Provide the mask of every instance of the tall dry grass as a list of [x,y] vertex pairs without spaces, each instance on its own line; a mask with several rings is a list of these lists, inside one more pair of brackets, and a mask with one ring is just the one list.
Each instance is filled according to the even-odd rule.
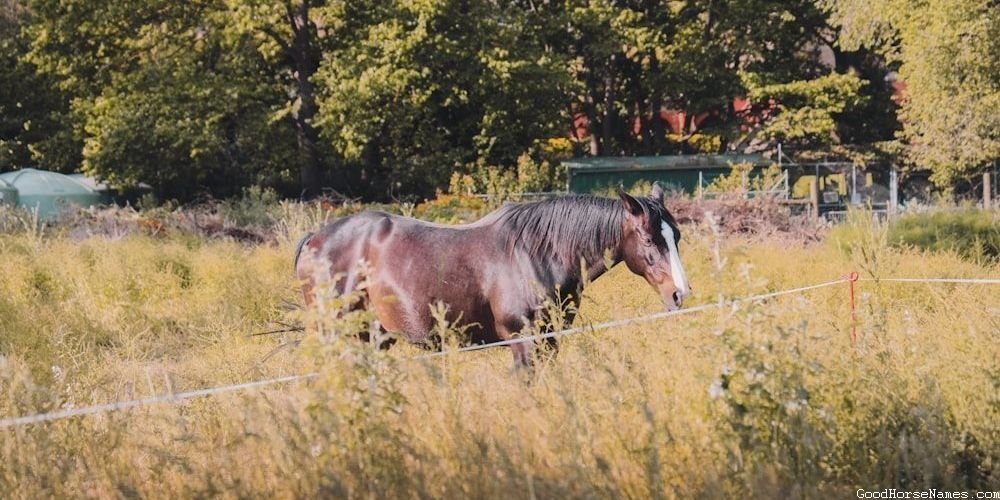
[[[317,370],[321,376],[308,382],[0,431],[0,491],[12,498],[67,497],[465,497],[486,498],[757,496],[812,497],[888,488],[1000,489],[1000,292],[986,285],[911,285],[858,282],[858,344],[851,345],[847,284],[792,296],[566,338],[557,357],[543,360],[530,385],[513,372],[506,348],[414,362],[423,351],[403,344],[383,352],[352,338],[372,319],[362,312],[344,316],[284,310],[283,303],[298,300],[289,262],[296,235],[321,219],[289,207],[285,233],[277,245],[251,247],[232,242],[138,236],[76,240],[27,233],[0,235],[0,415],[8,416]],[[705,225],[686,232],[682,250],[695,291],[690,305],[826,281],[855,269],[865,276],[1000,276],[996,263],[971,263],[952,253],[921,253],[889,246],[885,228],[858,218],[849,237],[810,247],[719,238]],[[654,291],[620,266],[587,289],[577,325],[654,312],[662,307]],[[259,360],[291,336],[246,338],[275,319],[312,323],[299,348],[282,350],[260,365]],[[326,307],[334,308],[351,297],[332,297]]]

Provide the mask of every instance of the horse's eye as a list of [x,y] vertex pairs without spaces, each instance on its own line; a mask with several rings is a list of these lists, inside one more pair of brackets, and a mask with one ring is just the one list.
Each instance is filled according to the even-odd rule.
[[651,237],[645,236],[644,236],[642,240],[642,244],[646,246],[651,246],[653,245],[653,241]]

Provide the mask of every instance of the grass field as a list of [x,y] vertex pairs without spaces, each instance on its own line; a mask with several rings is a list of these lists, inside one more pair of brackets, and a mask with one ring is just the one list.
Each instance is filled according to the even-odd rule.
[[[847,284],[780,298],[566,338],[557,357],[541,361],[535,380],[528,385],[513,372],[507,348],[421,361],[409,360],[424,351],[403,344],[383,353],[351,339],[366,317],[323,318],[296,349],[285,349],[260,362],[275,347],[299,334],[247,338],[246,334],[267,329],[270,321],[316,320],[314,312],[287,311],[283,304],[299,300],[290,265],[293,241],[310,221],[294,218],[277,244],[252,246],[188,237],[66,238],[26,230],[0,236],[0,418],[318,370],[321,376],[313,381],[0,431],[0,496],[16,498],[73,497],[223,497],[500,498],[755,496],[781,497],[853,496],[856,489],[1000,490],[1000,287],[985,285],[858,283],[857,346],[852,346]],[[889,247],[885,228],[857,220],[839,236],[811,245],[718,238],[704,225],[686,232],[682,251],[694,291],[688,305],[828,281],[855,270],[863,276],[1000,277],[996,261],[973,262],[953,252],[926,253]],[[588,288],[577,325],[660,311],[660,300],[646,283],[620,266]]]

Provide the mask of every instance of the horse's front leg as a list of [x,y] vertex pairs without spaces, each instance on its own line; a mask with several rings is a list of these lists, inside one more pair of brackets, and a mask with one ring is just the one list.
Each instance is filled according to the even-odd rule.
[[[576,313],[578,309],[575,301],[573,307],[564,311],[561,323],[565,329],[572,328]],[[551,355],[553,357],[558,354],[559,346],[558,338],[554,336],[545,337],[546,346],[547,350]],[[543,334],[557,333],[551,324],[545,328]]]
[[[529,340],[524,340],[526,341],[513,343],[509,346],[512,352],[515,368],[521,370],[525,370],[529,373],[533,372],[534,343]],[[521,331],[524,326],[522,320],[509,320],[505,321],[496,321],[495,328],[498,337],[503,341],[514,339],[517,332]]]

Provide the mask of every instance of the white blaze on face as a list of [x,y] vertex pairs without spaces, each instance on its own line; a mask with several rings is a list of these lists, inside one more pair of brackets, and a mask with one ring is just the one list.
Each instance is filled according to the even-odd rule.
[[687,280],[679,255],[673,229],[666,221],[661,221],[661,227],[663,236],[667,243],[669,251],[669,256],[671,271],[671,275],[678,292],[682,297],[688,295],[689,291]]

